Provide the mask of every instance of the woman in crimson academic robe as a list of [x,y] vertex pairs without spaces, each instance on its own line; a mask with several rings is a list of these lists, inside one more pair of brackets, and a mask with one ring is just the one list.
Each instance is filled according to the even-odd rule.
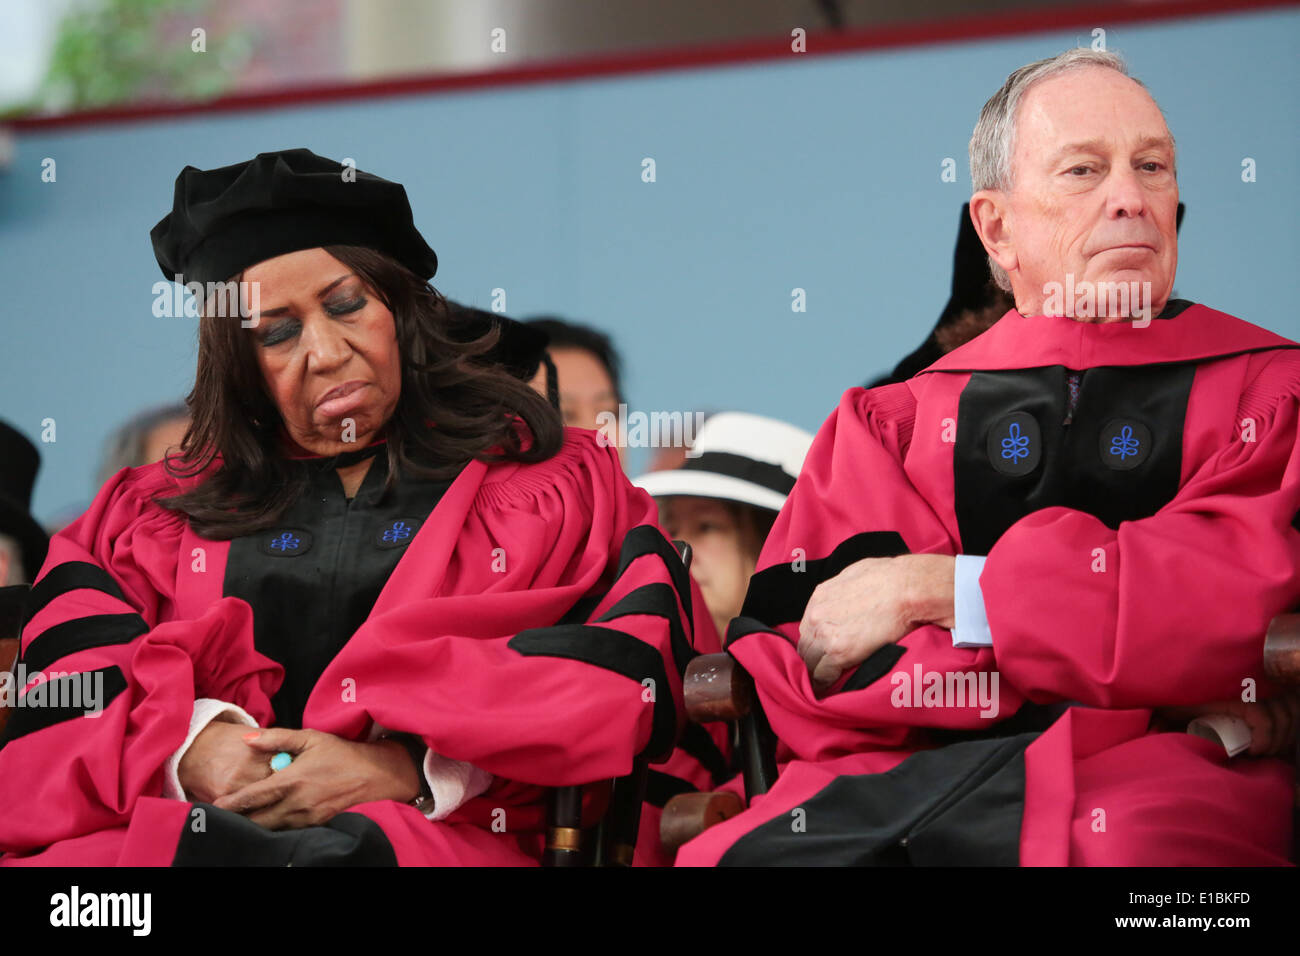
[[[414,228],[403,187],[299,149],[205,172],[189,166],[177,180],[174,209],[152,233],[163,275],[204,285],[196,384],[188,402],[195,418],[177,460],[120,472],[103,487],[87,513],[57,536],[30,599],[16,678],[25,687],[0,744],[0,864],[528,864],[538,860],[546,789],[626,775],[637,755],[670,753],[679,729],[680,677],[699,627],[705,650],[718,640],[673,548],[657,527],[653,501],[624,478],[615,452],[587,431],[563,428],[552,406],[493,358],[507,349],[499,327],[472,338],[454,330],[445,301],[427,284],[437,259]],[[222,282],[242,293],[238,313],[221,305]],[[700,776],[700,763],[677,753],[674,773]],[[89,691],[73,707],[65,693],[75,684]]]

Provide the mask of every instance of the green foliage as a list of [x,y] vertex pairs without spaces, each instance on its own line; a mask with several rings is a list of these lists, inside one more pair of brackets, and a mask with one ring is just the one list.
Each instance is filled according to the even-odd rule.
[[[28,110],[47,112],[98,108],[141,101],[210,99],[228,90],[253,53],[253,36],[246,29],[219,32],[215,27],[213,0],[94,0],[68,12],[60,23],[48,72]],[[191,30],[204,28],[206,52],[195,52]]]

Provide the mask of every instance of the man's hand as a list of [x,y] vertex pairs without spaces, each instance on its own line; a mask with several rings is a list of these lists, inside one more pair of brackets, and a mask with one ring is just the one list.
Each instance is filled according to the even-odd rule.
[[894,643],[922,624],[931,623],[950,628],[955,624],[954,595],[955,557],[942,555],[907,555],[891,558],[867,558],[853,564],[833,578],[816,586],[800,625],[798,651],[810,671],[814,686],[820,694],[834,684],[846,670],[852,669],[885,644]]
[[1295,745],[1297,730],[1300,726],[1300,695],[1294,693],[1263,701],[1245,702],[1238,699],[1190,707],[1157,709],[1154,713],[1154,722],[1160,730],[1183,731],[1187,724],[1196,717],[1215,714],[1225,714],[1241,718],[1250,727],[1251,741],[1248,753],[1253,756],[1286,754]]
[[[241,744],[268,768],[268,777],[216,800],[215,806],[247,815],[250,820],[270,829],[291,829],[323,824],[347,808],[370,801],[387,799],[408,802],[420,793],[419,778],[408,751],[397,741],[383,740],[372,743],[350,741],[324,732],[309,730],[268,729]],[[273,774],[269,772],[269,760],[280,750],[294,755],[290,766]]]
[[271,774],[268,760],[249,748],[242,738],[254,730],[245,724],[226,722],[218,718],[212,721],[196,736],[178,764],[178,776],[185,794],[196,801],[211,803],[224,796],[263,779]]

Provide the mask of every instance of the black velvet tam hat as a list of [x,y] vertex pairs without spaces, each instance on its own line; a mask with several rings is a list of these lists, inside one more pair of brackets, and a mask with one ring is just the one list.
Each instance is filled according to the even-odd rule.
[[291,252],[330,245],[358,245],[386,253],[426,281],[436,273],[437,257],[414,226],[411,208],[403,186],[299,148],[260,154],[252,160],[207,171],[188,166],[176,178],[173,208],[150,232],[156,259],[165,277],[187,283],[225,282],[250,265]]

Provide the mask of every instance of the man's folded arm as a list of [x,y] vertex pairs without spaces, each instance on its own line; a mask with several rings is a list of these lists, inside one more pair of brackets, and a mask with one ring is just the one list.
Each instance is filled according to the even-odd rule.
[[1150,707],[1191,705],[1240,697],[1244,689],[1261,681],[1263,636],[1271,617],[1289,608],[1300,595],[1300,535],[1291,524],[1300,508],[1300,445],[1297,441],[1298,400],[1286,395],[1250,440],[1239,438],[1209,458],[1172,501],[1153,516],[1110,528],[1087,513],[1061,507],[1042,509],[1016,522],[995,544],[978,579],[1001,673],[1032,699],[1043,702],[1065,699],[1101,707]]

